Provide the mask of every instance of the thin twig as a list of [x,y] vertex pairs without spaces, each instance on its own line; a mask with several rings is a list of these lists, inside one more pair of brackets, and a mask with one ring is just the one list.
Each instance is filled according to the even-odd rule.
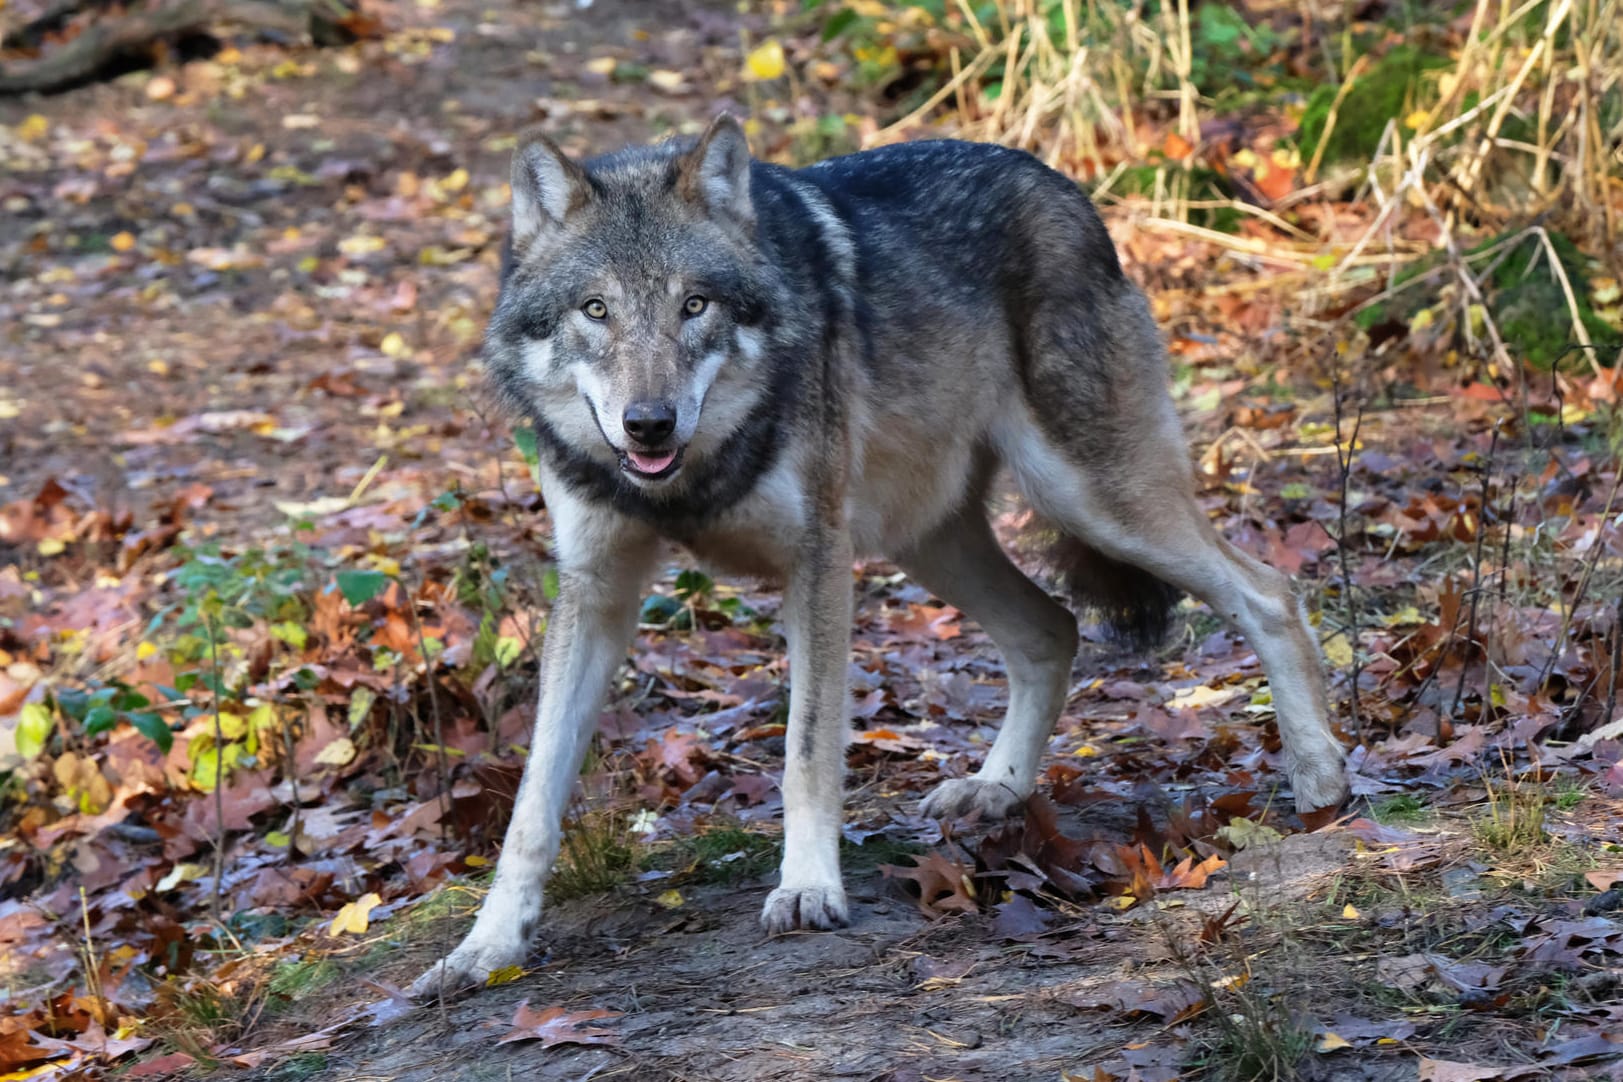
[[[1606,547],[1598,541],[1592,546],[1570,604],[1566,606],[1560,627],[1534,685],[1535,688],[1542,688],[1549,679],[1564,647],[1576,613],[1586,595],[1599,560]],[[1610,520],[1619,490],[1623,483],[1623,468],[1615,476],[1598,521],[1604,523]]]
[[[1491,497],[1490,491],[1500,427],[1496,424],[1492,430],[1489,452],[1482,469],[1481,491],[1478,511],[1469,610],[1460,674],[1451,705],[1445,717],[1451,722],[1457,718],[1463,698],[1471,658],[1470,653],[1477,640],[1477,620],[1481,588],[1482,559]],[[1439,747],[1444,746],[1444,716],[1439,714],[1434,742]]]
[[1618,693],[1619,674],[1623,669],[1623,593],[1620,593],[1617,601],[1612,638],[1611,664],[1609,678],[1609,690],[1605,709],[1601,719],[1601,725],[1609,724],[1615,715]]
[[216,817],[217,818],[211,899],[211,917],[217,922],[221,922],[221,903],[225,838],[225,819],[223,805],[223,774],[225,751],[220,699],[221,679],[217,651],[217,630],[213,615],[205,614],[204,620],[208,635],[212,676],[211,687],[213,703],[214,761],[215,768],[213,780]]
[[1336,451],[1339,470],[1339,522],[1337,544],[1346,612],[1347,626],[1346,632],[1351,649],[1350,710],[1354,738],[1363,744],[1359,687],[1362,666],[1360,655],[1360,627],[1348,552],[1348,496],[1351,466],[1363,418],[1363,409],[1360,403],[1351,435],[1344,452],[1341,438],[1343,417],[1341,366],[1337,362],[1332,369]]
[[[446,749],[444,743],[442,717],[437,696],[434,660],[429,654],[416,607],[415,599],[407,597],[407,608],[411,614],[414,631],[423,657],[435,734],[436,762],[442,805],[442,826],[449,825],[444,832],[447,837],[455,837],[455,825],[452,806],[450,771]],[[428,579],[424,573],[423,580],[425,586]]]

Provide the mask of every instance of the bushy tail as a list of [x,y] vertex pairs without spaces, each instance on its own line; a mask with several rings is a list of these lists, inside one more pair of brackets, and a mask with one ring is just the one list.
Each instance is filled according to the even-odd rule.
[[1051,532],[1045,547],[1047,563],[1062,589],[1069,594],[1074,611],[1091,614],[1107,626],[1115,641],[1138,650],[1148,650],[1163,642],[1170,628],[1172,612],[1183,596],[1183,592],[1139,568],[1105,555],[1079,539],[1056,529]]

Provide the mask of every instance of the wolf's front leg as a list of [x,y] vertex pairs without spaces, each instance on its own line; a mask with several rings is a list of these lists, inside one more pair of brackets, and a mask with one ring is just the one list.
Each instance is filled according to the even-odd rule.
[[828,929],[848,924],[847,906],[839,866],[843,774],[848,733],[847,696],[852,600],[852,550],[848,534],[831,530],[804,546],[786,589],[784,611],[790,669],[790,706],[784,779],[785,833],[780,886],[767,897],[761,922],[768,932],[779,933],[795,928]]
[[[462,944],[415,981],[409,992],[415,998],[454,993],[485,982],[492,971],[524,962],[541,915],[544,883],[560,845],[560,826],[610,678],[622,660],[634,625],[641,586],[652,560],[653,544],[640,540],[617,547],[606,544],[586,564],[559,567],[559,596],[550,614],[543,647],[542,682],[536,726],[492,886]],[[555,511],[561,564],[571,555]]]

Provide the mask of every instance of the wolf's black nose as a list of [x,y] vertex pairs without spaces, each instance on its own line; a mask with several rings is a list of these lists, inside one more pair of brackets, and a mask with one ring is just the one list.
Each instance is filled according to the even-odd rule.
[[671,406],[658,402],[638,402],[626,407],[622,420],[624,429],[631,438],[646,446],[657,446],[669,438],[676,428],[676,414]]

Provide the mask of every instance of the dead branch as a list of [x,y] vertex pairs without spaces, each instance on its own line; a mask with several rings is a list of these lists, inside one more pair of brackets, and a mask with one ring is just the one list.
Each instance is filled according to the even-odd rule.
[[[120,55],[145,49],[160,41],[223,25],[282,33],[300,40],[327,38],[355,13],[345,0],[156,0],[142,8],[96,16],[77,36],[37,58],[10,62],[0,67],[0,95],[57,90],[89,78]],[[49,16],[58,22],[67,15],[60,5],[53,8]]]

